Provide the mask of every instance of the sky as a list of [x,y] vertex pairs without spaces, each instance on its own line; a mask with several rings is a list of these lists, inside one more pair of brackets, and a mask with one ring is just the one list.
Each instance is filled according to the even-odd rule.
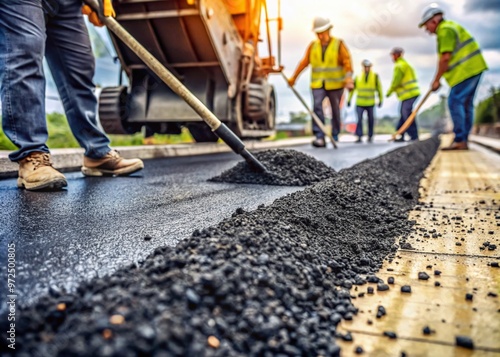
[[[404,47],[405,57],[416,69],[421,91],[425,92],[429,87],[434,75],[437,63],[436,44],[436,36],[431,36],[423,29],[417,28],[423,10],[431,1],[387,0],[281,0],[281,15],[284,21],[282,34],[282,62],[286,76],[291,76],[310,42],[316,38],[312,30],[312,23],[315,16],[327,17],[332,21],[333,27],[331,35],[342,39],[351,53],[355,75],[362,71],[361,63],[363,59],[368,59],[374,64],[372,70],[378,73],[381,79],[385,93],[389,86],[392,78],[393,64],[389,52],[395,46]],[[469,30],[479,43],[490,69],[483,77],[475,100],[485,99],[492,85],[498,88],[500,83],[500,0],[445,0],[437,2],[445,11],[445,18],[456,21]],[[275,85],[278,95],[278,119],[282,121],[288,119],[290,111],[302,111],[303,107],[286,85],[281,76],[271,76],[270,81]],[[295,87],[306,100],[311,103],[311,96],[309,86],[310,73],[308,68],[300,75]],[[376,111],[378,116],[389,115],[395,117],[398,113],[398,101],[395,95],[384,100],[384,106]],[[424,109],[437,103],[439,99],[439,94],[448,94],[449,88],[444,84],[439,92],[431,96],[424,105]],[[354,106],[344,109],[344,119],[354,120]],[[276,0],[268,0],[271,18],[276,15]]]
[[[373,70],[379,74],[385,93],[389,86],[392,77],[393,65],[389,52],[395,46],[404,47],[405,57],[416,69],[421,91],[425,92],[429,87],[437,65],[436,38],[417,26],[423,10],[431,1],[419,0],[281,0],[281,15],[283,19],[283,30],[281,34],[281,60],[286,75],[290,77],[310,42],[316,38],[312,30],[312,23],[315,16],[327,17],[332,21],[333,27],[331,35],[342,39],[351,53],[355,75],[362,71],[361,63],[363,59],[369,59],[373,64]],[[500,87],[500,0],[443,0],[437,2],[445,11],[445,18],[456,21],[469,30],[479,43],[490,69],[484,74],[477,93],[476,102],[488,96],[491,86]],[[278,98],[277,112],[278,122],[288,121],[290,112],[305,111],[302,105],[293,94],[281,76],[275,74],[270,76],[270,81],[275,87]],[[113,69],[113,63],[108,57],[97,60],[97,72],[95,81],[103,85],[116,85],[118,74]],[[398,116],[398,101],[395,95],[384,100],[384,107],[377,109],[377,116]],[[301,75],[296,84],[297,91],[310,103],[311,99],[309,84],[310,72],[308,67]],[[432,95],[423,107],[424,109],[438,103],[439,94],[447,94],[449,90],[443,79],[443,86],[437,94]],[[277,0],[267,0],[270,18],[277,17]],[[354,106],[343,110],[344,121],[354,121]],[[60,110],[60,105],[54,100],[49,100],[47,110]],[[262,56],[267,56],[267,43],[263,42],[259,50]],[[54,85],[49,83],[49,96],[56,97]],[[277,55],[277,43],[275,35],[273,41],[273,56]],[[276,34],[275,25],[271,24],[271,32]],[[104,29],[98,29],[99,33],[104,34]]]

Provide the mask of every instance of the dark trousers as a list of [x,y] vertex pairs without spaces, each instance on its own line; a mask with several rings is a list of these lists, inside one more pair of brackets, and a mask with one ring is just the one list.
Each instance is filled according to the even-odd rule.
[[374,121],[374,106],[356,106],[358,122],[357,123],[356,130],[356,134],[359,138],[363,136],[363,116],[365,111],[367,112],[368,120],[368,136],[370,139],[373,135]]
[[468,141],[468,137],[473,125],[474,119],[474,106],[473,101],[481,77],[481,73],[464,81],[451,88],[451,89],[448,99],[448,103],[450,112],[454,126],[453,130],[455,134],[454,142],[459,142]]
[[[400,107],[400,114],[401,116],[398,124],[396,129],[399,130],[399,129],[411,114],[413,110],[413,106],[418,97],[418,96],[402,101]],[[405,133],[409,135],[411,140],[418,140],[418,131],[417,124],[415,119],[408,129],[402,135],[403,139],[405,134]]]
[[97,102],[94,91],[95,87],[92,81],[94,73],[95,63],[89,36],[81,10],[82,0],[58,0],[59,8],[54,10],[54,16],[46,17],[39,0],[2,0],[0,8],[0,95],[2,103],[2,122],[4,133],[19,149],[8,156],[13,161],[19,161],[32,152],[49,152],[46,142],[48,137],[45,109],[45,75],[43,71],[42,61],[45,56],[61,98],[69,125],[75,138],[85,150],[85,155],[95,159],[101,158],[110,151],[109,140],[99,127],[96,116]]
[[[319,118],[323,123],[325,122],[322,103],[325,98],[328,97],[331,104],[332,116],[332,135],[337,136],[340,131],[340,103],[344,90],[343,88],[334,90],[327,90],[323,88],[318,89],[312,89],[313,98],[314,104],[314,112]],[[314,135],[318,138],[324,138],[324,135],[320,129],[313,120],[312,122],[313,126],[313,131]]]

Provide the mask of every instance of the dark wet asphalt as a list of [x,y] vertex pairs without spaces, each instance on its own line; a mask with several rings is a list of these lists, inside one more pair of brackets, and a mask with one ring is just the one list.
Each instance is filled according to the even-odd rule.
[[[204,156],[147,160],[143,171],[131,177],[113,178],[86,178],[79,172],[66,174],[69,187],[63,192],[30,192],[16,189],[16,179],[0,180],[0,278],[0,296],[5,296],[6,280],[7,243],[16,242],[16,289],[19,304],[29,303],[52,287],[74,288],[79,281],[111,273],[121,266],[132,264],[144,258],[157,247],[165,245],[172,246],[195,230],[212,225],[231,215],[239,207],[249,211],[261,204],[269,204],[279,197],[304,188],[242,184],[211,183],[206,180],[235,165],[241,158],[233,153]],[[317,158],[337,170],[351,166],[365,159],[375,157],[400,146],[394,143],[376,142],[372,144],[341,143],[341,149],[315,149],[309,146],[293,147]]]

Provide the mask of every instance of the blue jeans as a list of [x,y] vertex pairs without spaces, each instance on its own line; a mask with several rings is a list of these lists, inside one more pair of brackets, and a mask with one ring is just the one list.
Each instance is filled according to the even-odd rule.
[[[332,115],[332,135],[335,139],[340,132],[340,103],[344,90],[343,88],[334,90],[327,90],[323,88],[313,89],[312,90],[314,105],[314,112],[324,124],[325,121],[322,103],[325,98],[328,97],[331,105]],[[312,122],[314,135],[318,138],[324,138],[324,134],[316,124],[314,120]]]
[[448,104],[452,120],[454,124],[453,130],[455,135],[454,142],[464,142],[468,141],[468,137],[473,125],[474,119],[474,106],[473,102],[476,91],[482,74],[479,74],[460,83],[451,88],[448,99]]
[[368,120],[368,136],[370,139],[373,135],[374,121],[374,106],[356,106],[358,122],[357,123],[356,130],[356,134],[359,138],[363,136],[363,115],[365,111],[367,112]]
[[[397,126],[397,131],[401,127],[406,120],[411,114],[413,110],[413,106],[418,97],[418,96],[405,100],[401,101],[400,112],[400,119]],[[418,140],[418,130],[416,121],[416,117],[415,119],[408,129],[402,135],[403,139],[405,134],[405,133],[409,135],[411,140]]]
[[48,138],[45,109],[45,78],[42,62],[45,55],[59,92],[72,133],[85,151],[85,155],[94,159],[102,157],[110,151],[108,138],[99,128],[96,117],[97,101],[94,93],[95,87],[92,81],[94,73],[95,63],[87,30],[81,11],[82,0],[58,0],[59,7],[53,16],[47,16],[42,9],[41,0],[3,0],[0,9],[0,93],[2,104],[2,124],[4,133],[19,149],[8,156],[13,161],[19,161],[32,152],[49,152],[46,142]]

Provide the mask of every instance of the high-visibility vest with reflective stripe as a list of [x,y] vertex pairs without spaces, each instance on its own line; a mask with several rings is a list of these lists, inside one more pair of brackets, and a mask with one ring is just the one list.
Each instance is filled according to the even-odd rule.
[[401,101],[409,99],[420,95],[420,90],[418,84],[417,77],[414,68],[403,58],[401,57],[396,60],[395,72],[398,69],[402,71],[404,74],[400,84],[395,90],[399,100]]
[[456,43],[450,59],[448,69],[443,75],[451,88],[465,80],[481,73],[488,68],[480,49],[479,45],[467,30],[454,21],[443,20],[439,25],[436,31],[437,35],[443,30],[448,29],[452,30],[456,35]]
[[357,92],[356,106],[375,106],[375,94],[377,91],[377,74],[371,71],[370,71],[368,75],[368,79],[366,81],[366,73],[357,76],[355,80],[355,89]]
[[340,43],[339,39],[332,38],[326,49],[324,56],[322,56],[322,49],[321,42],[317,39],[313,44],[310,53],[309,61],[311,66],[311,88],[315,89],[324,87],[327,90],[339,89],[344,87],[345,75],[345,71],[342,67],[338,65],[338,58]]

